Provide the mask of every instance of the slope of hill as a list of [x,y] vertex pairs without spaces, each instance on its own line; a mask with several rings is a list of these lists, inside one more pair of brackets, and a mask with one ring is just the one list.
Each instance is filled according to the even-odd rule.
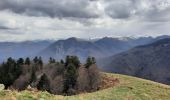
[[146,45],[136,47],[126,52],[121,53],[117,55],[111,57],[105,60],[108,61],[109,59],[109,63],[105,65],[106,66],[102,68],[106,71],[117,73],[130,75],[152,80],[163,83],[168,84],[170,84],[170,72],[169,74],[170,68],[170,46],[170,38],[165,39],[159,40],[153,43]]
[[170,86],[154,82],[147,80],[142,79],[129,76],[122,75],[116,74],[110,74],[106,73],[104,74],[108,77],[111,77],[118,78],[119,82],[120,83],[116,85],[107,89],[106,89],[91,93],[84,93],[79,95],[71,96],[67,96],[53,95],[46,92],[28,91],[28,90],[20,92],[15,91],[3,90],[5,91],[0,91],[0,99],[3,100],[35,100],[39,99],[44,100],[169,100],[170,96]]

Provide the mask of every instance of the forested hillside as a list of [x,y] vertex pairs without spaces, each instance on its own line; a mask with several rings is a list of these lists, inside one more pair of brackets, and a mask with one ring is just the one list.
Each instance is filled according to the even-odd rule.
[[85,64],[81,64],[77,56],[67,56],[65,60],[57,61],[53,58],[50,58],[48,64],[44,64],[41,57],[36,57],[32,60],[29,59],[31,58],[25,58],[27,59],[20,58],[17,60],[12,59],[11,57],[7,59],[7,61],[2,63],[0,66],[0,83],[5,85],[5,89],[11,89],[20,90],[18,91],[24,90],[29,86],[36,89],[43,91],[48,91],[48,92],[53,94],[70,95],[77,94],[83,92],[89,92],[96,91],[100,89],[101,81],[101,76],[99,71],[96,65],[96,62],[94,57],[88,57],[86,62]]

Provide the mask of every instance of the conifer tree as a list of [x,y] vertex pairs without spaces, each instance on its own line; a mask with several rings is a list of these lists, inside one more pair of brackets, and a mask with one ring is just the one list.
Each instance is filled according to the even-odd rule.
[[64,64],[64,62],[61,58],[60,63],[63,64]]
[[25,60],[25,64],[28,65],[32,64],[31,63],[30,58],[28,56]]
[[31,78],[30,83],[35,82],[37,78],[36,77],[36,72],[34,67],[33,66],[31,73]]
[[41,66],[43,66],[43,62],[41,57],[39,57],[38,60],[38,64]]
[[23,65],[24,63],[24,59],[23,58],[19,58],[17,61],[18,66],[19,65]]
[[78,75],[76,68],[74,64],[70,63],[71,64],[67,64],[69,65],[67,66],[65,71],[64,74],[64,88],[63,92],[66,93],[67,93],[67,92],[70,88],[74,88],[74,87],[76,84],[77,79]]
[[5,88],[7,88],[11,85],[12,85],[15,80],[19,77],[22,72],[21,66],[17,64],[15,60],[10,57],[11,58],[8,58],[7,62],[4,62],[0,68],[1,72],[0,77],[0,83],[4,84],[5,86]]
[[38,57],[36,56],[33,60],[34,63],[37,63],[38,61]]
[[37,85],[37,89],[39,90],[46,91],[50,92],[50,82],[47,76],[45,75],[47,74],[43,74],[41,77],[41,78],[38,84]]
[[50,65],[52,63],[56,63],[56,60],[54,58],[50,57],[49,61]]
[[86,61],[85,67],[88,68],[93,64],[97,63],[96,62],[95,58],[93,57],[88,57]]

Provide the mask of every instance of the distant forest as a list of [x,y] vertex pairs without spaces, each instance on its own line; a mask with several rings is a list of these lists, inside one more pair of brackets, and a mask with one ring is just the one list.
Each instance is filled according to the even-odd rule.
[[67,56],[64,60],[56,61],[55,59],[50,57],[48,63],[44,65],[42,58],[40,57],[36,57],[33,59],[31,59],[27,57],[26,59],[20,58],[16,60],[10,57],[4,62],[0,65],[0,83],[5,85],[6,90],[7,89],[13,89],[21,91],[26,89],[29,86],[36,89],[43,91],[48,91],[48,92],[53,94],[70,95],[74,95],[83,92],[90,92],[94,91],[99,90],[101,82],[101,76],[99,71],[96,65],[96,61],[94,57],[88,57],[85,64],[81,64],[78,57],[76,56]]

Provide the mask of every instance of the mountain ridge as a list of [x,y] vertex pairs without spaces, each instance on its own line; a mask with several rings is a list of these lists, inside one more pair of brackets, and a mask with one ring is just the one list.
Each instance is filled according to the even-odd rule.
[[[54,40],[33,41],[13,42],[0,42],[0,53],[1,55],[0,60],[1,62],[8,57],[18,58],[21,57],[28,57],[39,56],[43,56],[46,58],[45,60],[49,59],[50,56],[60,59],[64,58],[65,55],[76,55],[80,57],[83,62],[87,56],[93,56],[99,59],[111,56],[130,49],[136,46],[147,44],[159,39],[169,37],[167,36],[160,36],[155,38],[153,37],[141,37],[137,38],[129,37],[122,37],[118,38],[114,37],[104,37],[99,39],[95,39],[89,40],[79,38],[71,37],[71,38],[54,41]],[[60,51],[62,52],[57,52]]]
[[170,52],[170,38],[166,38],[166,39],[159,40],[153,43],[141,46],[138,46],[129,50],[113,56],[105,60],[111,60],[106,65],[102,67],[103,69],[103,70],[115,73],[125,74],[128,75],[135,76],[160,82],[167,84],[170,84],[170,73],[169,75],[170,67],[170,61],[169,63],[170,56],[168,55]]
[[[125,40],[122,40],[118,38],[105,37],[97,40],[93,41],[84,40],[76,38],[72,37],[74,38],[69,38],[65,40],[59,40],[55,42],[40,52],[38,55],[42,56],[46,58],[48,58],[51,56],[58,59],[64,58],[67,55],[76,55],[80,57],[80,59],[84,61],[85,59],[83,58],[87,58],[89,56],[93,56],[97,58],[101,58],[110,56],[111,55],[119,53],[127,50],[131,48],[136,46],[145,44],[150,43],[155,40],[155,38],[147,37],[143,37],[135,39],[128,37],[125,42]],[[58,51],[62,51],[63,52],[58,52]]]

